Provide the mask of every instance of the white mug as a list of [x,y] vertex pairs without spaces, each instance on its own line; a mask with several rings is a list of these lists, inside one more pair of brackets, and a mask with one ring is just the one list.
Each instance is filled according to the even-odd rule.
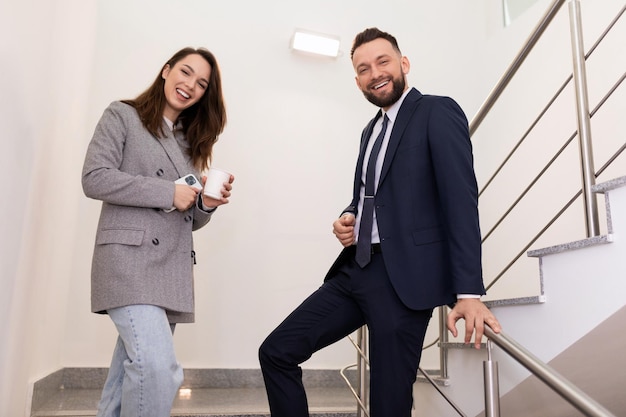
[[204,188],[203,193],[207,196],[218,200],[224,198],[221,191],[224,187],[224,183],[228,183],[230,179],[231,174],[223,170],[211,167],[207,174],[207,179]]

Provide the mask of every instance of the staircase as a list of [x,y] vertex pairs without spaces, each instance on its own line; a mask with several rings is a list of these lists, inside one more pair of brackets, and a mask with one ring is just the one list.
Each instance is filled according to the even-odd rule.
[[[607,235],[531,251],[527,255],[539,258],[542,293],[534,304],[500,301],[490,306],[502,324],[504,333],[515,340],[617,416],[626,416],[626,398],[622,389],[626,381],[626,336],[623,331],[626,314],[626,186],[626,176],[594,186],[594,192],[605,194]],[[583,415],[558,396],[520,365],[496,347],[492,353],[492,359],[498,363],[502,417],[575,417]],[[442,390],[469,416],[484,416],[483,362],[488,358],[485,350],[450,348],[448,355],[449,384]],[[417,406],[413,417],[458,417],[457,413],[427,384],[416,384],[414,396]]]

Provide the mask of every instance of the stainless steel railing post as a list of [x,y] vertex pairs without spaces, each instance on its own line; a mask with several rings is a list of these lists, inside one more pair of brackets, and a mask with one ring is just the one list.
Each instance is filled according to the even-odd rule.
[[587,92],[587,82],[584,47],[583,47],[582,24],[579,0],[570,0],[568,5],[570,17],[570,28],[572,47],[574,85],[576,94],[576,105],[582,176],[582,185],[586,225],[587,237],[599,236],[599,226],[597,200],[591,189],[595,182],[595,174],[591,141],[590,115]]
[[369,413],[364,409],[368,407],[369,399],[369,381],[367,377],[367,334],[366,327],[363,326],[357,330],[357,345],[360,350],[357,354],[357,364],[358,384],[357,389],[359,398],[362,404],[357,404],[357,417],[367,417]]
[[440,345],[439,349],[440,363],[440,377],[444,379],[448,379],[448,362],[447,358],[448,348],[447,350],[448,334],[446,325],[447,311],[447,306],[439,306],[439,333]]
[[488,357],[486,361],[483,362],[484,384],[485,406],[485,417],[500,417],[500,403],[499,386],[498,363],[492,360],[492,344],[491,340],[487,340],[487,353]]

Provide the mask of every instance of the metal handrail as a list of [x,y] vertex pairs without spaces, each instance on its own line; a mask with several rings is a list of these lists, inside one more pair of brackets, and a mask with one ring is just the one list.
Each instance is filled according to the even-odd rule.
[[[522,136],[496,169],[494,171],[479,191],[478,196],[480,197],[493,181],[532,131],[547,112],[552,105],[564,90],[573,78],[573,74],[572,72],[552,96],[552,97]],[[589,49],[585,56],[585,60],[589,59],[600,44],[605,38],[626,11],[626,6],[624,6],[618,13],[596,40],[594,44]],[[596,108],[591,113],[591,117],[606,99],[606,98],[611,95],[615,88],[614,86]]]
[[[564,144],[530,183],[495,224],[489,232],[482,239],[483,243],[493,231],[497,225],[501,224],[523,198],[539,180],[571,143],[578,133],[574,131],[568,138]],[[564,206],[542,230],[521,249],[518,253],[489,284],[486,288],[487,291],[512,267],[519,258],[524,255],[527,251],[543,234],[572,204],[577,198],[583,194],[582,188],[572,199],[567,202]],[[622,75],[590,113],[590,117],[593,117],[601,107],[605,104],[607,100],[626,79],[626,71]],[[608,164],[614,160],[623,152],[620,149],[609,159]],[[607,163],[601,169],[593,174],[597,177],[606,169]]]
[[554,0],[531,33],[531,34],[496,85],[481,106],[469,125],[470,136],[475,132],[513,77],[537,42],[563,5],[566,0]]
[[522,346],[506,335],[502,332],[496,334],[489,326],[485,326],[485,335],[495,344],[542,381],[569,403],[580,411],[586,416],[591,417],[616,417],[612,413],[567,380],[547,364],[543,362]]

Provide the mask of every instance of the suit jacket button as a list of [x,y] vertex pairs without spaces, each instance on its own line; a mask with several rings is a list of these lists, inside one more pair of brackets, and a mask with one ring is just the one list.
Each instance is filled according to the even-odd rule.
[[164,173],[163,169],[158,169],[156,173],[156,175],[160,177],[161,175],[162,177]]
[[152,241],[153,244],[155,245],[159,245],[159,240],[156,238],[155,237]]
[[185,222],[190,222],[192,219],[192,217],[188,215],[189,216],[187,216],[184,218]]

